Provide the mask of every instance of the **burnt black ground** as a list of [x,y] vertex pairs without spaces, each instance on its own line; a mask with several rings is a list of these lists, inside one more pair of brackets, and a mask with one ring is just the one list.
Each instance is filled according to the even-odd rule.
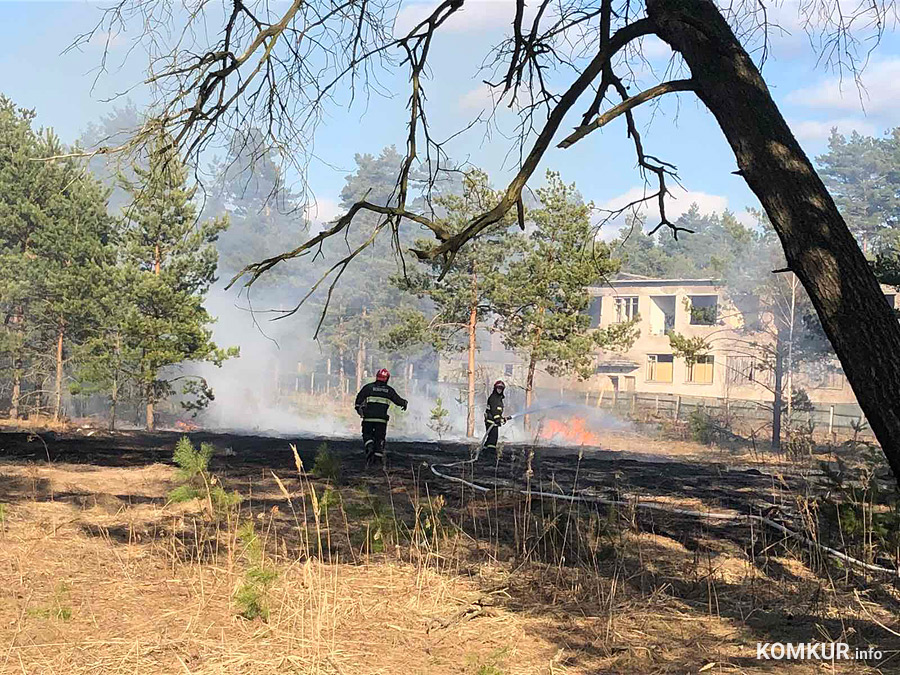
[[[433,475],[428,465],[438,465],[441,472],[481,484],[517,488],[525,487],[529,452],[533,452],[531,488],[546,491],[580,492],[608,497],[632,495],[693,500],[707,508],[731,508],[741,512],[755,511],[803,491],[806,487],[799,477],[777,477],[752,468],[736,468],[713,462],[650,456],[638,458],[596,448],[585,448],[580,462],[577,448],[505,446],[501,458],[483,456],[476,465],[440,466],[469,458],[469,446],[457,443],[389,441],[389,474],[401,479],[418,475],[432,493],[459,493],[460,486]],[[174,445],[184,432],[155,432],[131,431],[112,434],[97,431],[90,436],[83,433],[0,433],[0,462],[47,462],[81,465],[131,467],[170,462]],[[365,477],[368,483],[383,475],[380,468],[366,467],[359,440],[262,436],[202,431],[188,434],[195,443],[211,442],[218,450],[211,469],[233,475],[269,473],[293,474],[295,470],[290,444],[295,444],[307,470],[312,467],[316,451],[323,442],[340,458],[344,480],[350,483],[355,476]]]

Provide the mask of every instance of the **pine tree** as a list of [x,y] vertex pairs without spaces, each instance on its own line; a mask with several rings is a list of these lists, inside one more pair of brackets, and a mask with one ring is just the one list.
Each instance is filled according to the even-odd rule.
[[9,416],[18,417],[27,401],[31,411],[42,412],[48,402],[54,418],[60,417],[67,362],[96,321],[98,290],[104,288],[103,273],[112,261],[111,237],[115,223],[105,214],[107,193],[75,159],[47,159],[64,154],[65,149],[51,130],[33,130],[34,112],[16,108],[10,100],[0,96],[0,306],[4,315],[4,329],[0,343],[4,369],[9,377]]
[[[390,329],[415,306],[410,295],[397,287],[390,279],[405,272],[398,264],[395,250],[405,250],[413,245],[413,238],[406,239],[409,228],[404,226],[401,240],[394,242],[384,236],[377,237],[345,268],[339,265],[325,285],[340,272],[341,280],[332,293],[319,293],[316,297],[319,311],[327,298],[328,308],[319,337],[342,370],[345,366],[354,368],[356,389],[361,387],[368,365],[378,359],[382,366],[390,367],[397,361],[408,366],[412,361],[412,355],[390,348],[380,349]],[[356,171],[345,179],[346,183],[341,193],[341,205],[346,209],[363,197],[370,202],[381,205],[396,204],[396,175],[403,158],[394,147],[384,148],[378,156],[359,154],[355,155]],[[362,212],[354,220],[353,225],[344,240],[329,239],[311,265],[317,279],[329,269],[369,240],[384,219],[380,215]]]
[[510,264],[506,273],[495,276],[490,298],[498,310],[497,326],[507,347],[523,355],[528,365],[526,385],[526,409],[532,405],[535,372],[539,363],[545,363],[549,374],[559,375],[573,372],[586,379],[593,371],[593,358],[597,349],[617,349],[629,347],[636,336],[633,323],[616,324],[608,329],[591,331],[587,309],[589,302],[587,286],[616,271],[618,263],[611,259],[609,247],[594,237],[590,216],[593,204],[584,204],[573,185],[564,184],[558,173],[547,171],[547,185],[537,191],[541,207],[530,212],[529,219],[533,225],[530,233],[519,237],[523,251]]
[[[461,250],[448,270],[444,270],[442,261],[432,262],[430,271],[417,267],[409,270],[406,276],[395,277],[394,281],[401,288],[429,301],[430,310],[427,317],[421,309],[411,308],[388,332],[386,343],[396,349],[417,343],[429,342],[438,353],[466,350],[468,354],[467,369],[467,436],[475,436],[475,372],[477,327],[491,316],[493,309],[487,293],[492,278],[497,274],[505,257],[510,253],[510,239],[505,234],[511,223],[511,215]],[[465,173],[461,194],[445,194],[435,199],[435,207],[445,214],[442,223],[448,232],[457,233],[477,214],[487,211],[499,202],[501,195],[491,189],[488,177],[483,171],[475,170]]]
[[120,354],[132,361],[130,369],[141,390],[146,406],[147,429],[154,429],[154,404],[175,393],[175,382],[182,381],[181,393],[192,398],[182,402],[184,408],[195,409],[205,406],[214,394],[201,377],[176,373],[187,362],[211,362],[219,366],[225,359],[237,355],[237,348],[221,349],[213,341],[210,326],[213,320],[201,303],[216,277],[217,255],[214,244],[219,233],[228,226],[225,218],[197,222],[198,211],[193,199],[197,188],[188,186],[186,169],[174,151],[170,138],[160,138],[153,149],[149,169],[134,167],[140,185],[126,185],[132,204],[126,209],[122,238],[120,291],[126,300],[119,330],[122,344]]
[[43,194],[45,167],[40,163],[33,161],[38,155],[38,138],[31,126],[35,115],[33,111],[19,108],[8,98],[0,95],[0,299],[3,315],[2,351],[4,373],[9,377],[9,416],[14,419],[19,417],[22,400],[23,379],[28,365],[26,353],[31,344],[30,287],[34,278],[29,260],[33,236],[44,220],[41,205],[35,201]]
[[854,131],[848,138],[833,130],[829,140],[828,152],[817,158],[817,163],[821,166],[823,179],[847,223],[867,257],[874,258],[885,249],[884,237],[900,224],[900,178],[896,162],[900,157],[900,133],[896,130],[886,138],[875,138],[861,135]]
[[[55,421],[60,418],[65,375],[66,357],[72,355],[94,332],[103,314],[101,299],[115,263],[115,221],[107,214],[106,203],[109,192],[72,158],[52,162],[46,167],[51,183],[43,208],[44,220],[32,239],[33,257],[30,264],[33,279],[30,291],[34,315],[40,319],[42,351],[50,351],[48,361],[53,364],[52,416]],[[62,155],[65,149],[54,135],[48,131],[39,146],[42,156],[52,157]]]
[[[266,145],[262,132],[256,128],[236,134],[231,140],[227,156],[213,165],[214,183],[204,213],[214,216],[227,212],[230,226],[218,238],[219,270],[228,281],[247,265],[281,253],[290,242],[301,240],[308,228],[300,198],[287,185],[278,157]],[[296,266],[285,264],[277,266],[256,284],[264,285],[268,298],[274,289],[296,288],[302,286],[300,277],[308,284],[312,275],[303,276]]]

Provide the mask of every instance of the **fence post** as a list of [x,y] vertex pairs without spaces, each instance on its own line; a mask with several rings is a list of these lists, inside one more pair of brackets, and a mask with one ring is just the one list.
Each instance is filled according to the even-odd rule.
[[632,395],[631,406],[631,414],[633,415],[635,414],[637,393],[633,393]]
[[311,394],[315,394],[315,372],[314,370],[311,374],[310,379],[310,392]]
[[659,396],[657,393],[655,400],[655,416],[659,417]]
[[618,390],[614,388],[613,393],[613,398],[612,405],[613,409],[615,409],[617,405],[618,395]]
[[674,421],[677,422],[679,421],[679,417],[681,405],[681,396],[679,395],[676,400],[675,410],[674,417]]
[[834,405],[830,405],[829,415],[828,430],[829,434],[833,434],[834,412]]

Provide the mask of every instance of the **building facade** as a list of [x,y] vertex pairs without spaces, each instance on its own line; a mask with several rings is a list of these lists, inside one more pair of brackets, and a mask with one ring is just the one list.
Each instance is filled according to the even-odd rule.
[[[766,359],[766,347],[775,339],[764,331],[753,331],[747,321],[766,321],[745,308],[739,309],[732,304],[719,281],[712,279],[655,279],[623,274],[607,285],[589,288],[591,329],[601,329],[617,323],[635,320],[640,333],[630,349],[624,352],[597,352],[595,374],[587,380],[552,377],[539,368],[535,380],[536,389],[614,395],[636,393],[756,401],[772,401],[774,388],[774,374],[770,359]],[[793,389],[803,389],[815,404],[855,404],[855,398],[837,361],[805,363],[798,360],[792,367],[781,369],[792,380]],[[481,330],[478,379],[486,384],[495,379],[506,379],[513,387],[525,385],[525,363],[516,355],[503,348],[501,336]],[[673,331],[687,338],[702,338],[710,348],[692,364],[674,355],[668,334]],[[445,382],[465,383],[466,365],[464,354],[442,358],[439,378]],[[896,305],[892,289],[884,287],[885,294],[892,307]]]

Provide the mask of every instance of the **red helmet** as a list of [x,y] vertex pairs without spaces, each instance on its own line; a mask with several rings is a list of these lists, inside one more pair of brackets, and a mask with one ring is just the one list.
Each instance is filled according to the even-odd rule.
[[502,392],[505,388],[505,384],[503,381],[499,380],[494,383],[494,389]]
[[390,380],[390,372],[386,369],[382,368],[377,372],[376,377],[376,381],[386,383]]

